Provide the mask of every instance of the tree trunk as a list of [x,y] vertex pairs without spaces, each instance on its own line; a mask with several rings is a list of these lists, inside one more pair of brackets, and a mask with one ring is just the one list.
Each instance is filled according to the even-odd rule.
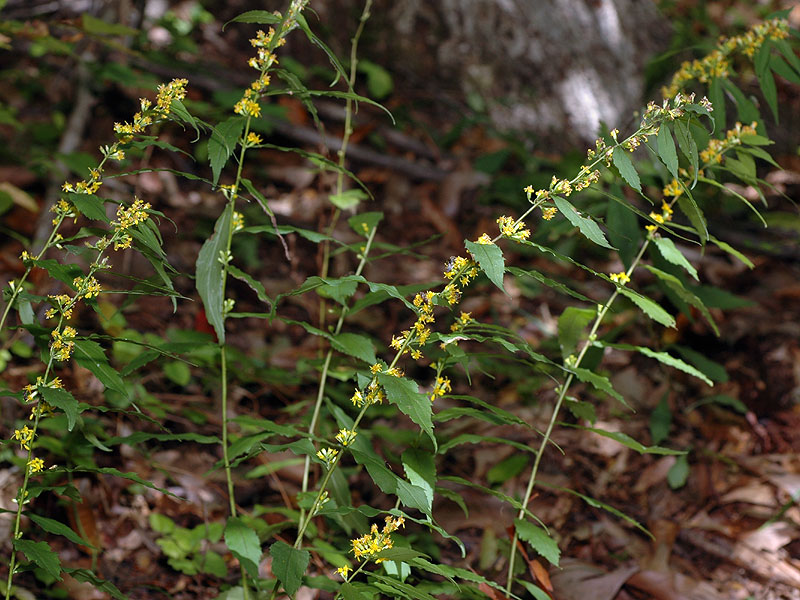
[[[367,55],[393,71],[398,89],[411,95],[423,88],[470,106],[483,106],[497,128],[533,132],[543,140],[561,146],[593,140],[602,121],[611,127],[629,124],[631,113],[643,103],[643,70],[647,60],[667,43],[668,27],[650,0],[435,0],[376,0],[364,40]],[[321,22],[331,25],[333,31],[351,32],[364,0],[319,0],[311,3],[320,14]],[[347,48],[347,39],[342,39],[339,48]]]

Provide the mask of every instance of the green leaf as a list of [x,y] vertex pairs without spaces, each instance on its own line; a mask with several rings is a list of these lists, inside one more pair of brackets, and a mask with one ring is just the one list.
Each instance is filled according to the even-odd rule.
[[508,293],[503,286],[503,278],[505,267],[504,259],[502,251],[496,244],[481,244],[465,240],[465,246],[477,262],[480,267],[491,281],[499,288],[507,294]]
[[329,298],[334,300],[339,303],[344,305],[347,299],[351,297],[355,292],[357,288],[358,282],[350,278],[341,278],[339,279],[326,279],[316,290],[318,295],[324,298]]
[[708,96],[714,109],[714,115],[715,129],[718,137],[724,135],[726,127],[726,111],[725,98],[719,78],[714,77],[711,83]]
[[226,577],[228,572],[227,566],[223,558],[216,552],[209,550],[204,555],[201,563],[203,572],[221,578]]
[[366,212],[351,216],[348,220],[348,223],[353,230],[359,235],[366,237],[368,237],[371,231],[376,228],[378,224],[383,218],[384,214],[381,212]]
[[270,548],[270,554],[273,559],[272,570],[276,577],[283,585],[285,591],[289,596],[293,596],[299,588],[310,559],[310,553],[305,550],[296,549],[281,541],[276,541]]
[[182,361],[170,361],[163,364],[163,371],[169,380],[181,387],[185,387],[191,380],[191,371],[188,365]]
[[221,171],[228,159],[234,151],[244,128],[245,120],[242,116],[236,116],[218,124],[212,131],[208,144],[208,156],[212,171],[212,180],[214,185],[217,184]]
[[674,328],[676,324],[674,318],[664,309],[654,301],[626,287],[619,287],[618,289],[622,295],[626,296],[644,312],[648,317],[665,326]]
[[551,538],[544,529],[522,519],[515,519],[514,524],[519,538],[529,543],[536,552],[556,567],[559,567],[560,551],[556,542]]
[[373,585],[381,590],[390,598],[406,598],[414,600],[436,600],[433,596],[423,591],[421,591],[415,586],[403,583],[391,577],[380,575],[376,572],[372,572],[370,575]]
[[[241,517],[230,517],[227,521],[224,533],[224,539],[227,547],[240,562],[247,572],[253,577],[258,577],[258,566],[260,562],[262,553],[260,543],[257,535],[251,526],[247,525]],[[273,570],[277,576],[277,570]]]
[[226,253],[231,232],[231,222],[233,211],[233,204],[229,201],[215,225],[214,233],[203,245],[198,255],[196,266],[196,286],[203,302],[208,321],[214,327],[220,344],[225,344],[225,329],[223,313],[223,290],[224,286],[223,275],[223,266],[220,261],[221,253]]
[[396,494],[402,505],[411,508],[416,508],[425,514],[430,517],[431,513],[429,506],[428,495],[425,489],[398,478],[396,486]]
[[607,204],[605,223],[610,243],[619,249],[618,253],[626,269],[630,267],[638,251],[641,244],[642,231],[636,214],[629,203],[621,198],[622,190],[619,185],[615,184],[610,187],[608,195],[613,200]]
[[693,306],[698,309],[712,328],[717,336],[721,335],[717,325],[702,299],[684,287],[680,279],[655,267],[647,265],[646,268],[655,275],[674,293],[684,302]]
[[602,391],[611,396],[628,408],[631,408],[626,402],[621,394],[614,389],[609,379],[604,376],[584,368],[574,368],[569,371],[574,373],[581,382],[589,383],[598,390]]
[[548,485],[546,482],[543,481],[539,484],[545,487],[549,487],[561,491],[569,493],[578,497],[589,505],[593,507],[602,509],[619,518],[629,523],[641,531],[655,541],[655,536],[645,527],[631,517],[611,506],[571,489]]
[[396,377],[381,372],[377,377],[379,384],[383,386],[389,401],[393,403],[428,435],[436,447],[436,442],[433,431],[431,400],[426,395],[419,392],[417,383],[402,377]]
[[541,588],[532,583],[519,579],[515,579],[516,582],[520,584],[533,596],[534,600],[551,600],[551,596]]
[[555,196],[553,200],[557,208],[567,219],[573,226],[577,227],[585,237],[597,245],[610,249],[615,249],[608,242],[604,234],[597,224],[590,218],[582,216],[569,201],[559,196]]
[[71,393],[64,389],[39,386],[38,390],[46,402],[51,405],[64,411],[68,422],[68,430],[72,431],[76,422],[77,417],[79,413],[79,407],[78,402]]
[[96,589],[106,593],[116,600],[128,600],[128,597],[124,594],[113,584],[96,576],[96,575],[87,569],[65,568],[62,570],[70,575],[78,581],[89,583]]
[[743,123],[748,123],[761,120],[760,114],[755,104],[749,99],[748,99],[740,89],[728,79],[723,79],[722,84],[733,99],[737,109],[737,120]]
[[344,600],[369,600],[369,597],[363,594],[350,583],[345,581],[340,587],[339,592]]
[[574,400],[569,398],[565,400],[565,407],[578,419],[584,419],[588,421],[593,425],[594,425],[597,419],[595,409],[593,404],[589,402]]
[[558,339],[563,359],[574,353],[585,329],[590,322],[597,316],[596,310],[579,308],[570,306],[565,309],[558,319]]
[[687,480],[690,470],[686,454],[678,457],[673,465],[669,470],[667,474],[667,480],[668,484],[671,489],[677,489],[684,486]]
[[267,24],[271,25],[280,23],[282,17],[272,12],[264,10],[251,10],[238,15],[224,24],[222,28],[223,31],[229,24],[239,22],[244,23]]
[[355,208],[361,202],[368,199],[368,195],[362,190],[358,188],[353,188],[344,191],[340,194],[330,194],[329,199],[333,205],[342,210],[347,210]]
[[758,79],[760,87],[766,101],[773,113],[776,124],[779,122],[779,118],[777,94],[777,89],[772,71],[766,69],[763,73],[758,75]]
[[749,258],[731,246],[727,243],[712,236],[709,236],[710,241],[716,245],[722,250],[730,254],[736,258],[750,269],[753,269],[755,265]]
[[666,167],[673,178],[678,179],[678,157],[674,141],[667,125],[663,122],[659,129],[657,137],[657,145],[659,157]]
[[74,359],[78,364],[92,372],[103,385],[107,388],[113,390],[121,395],[125,398],[129,397],[128,389],[118,372],[113,368],[110,365],[103,349],[99,344],[91,340],[75,340]]
[[523,469],[525,469],[529,462],[529,457],[524,454],[513,454],[508,457],[495,464],[487,471],[486,476],[488,483],[492,485],[502,484],[521,473]]
[[666,392],[656,407],[652,412],[650,418],[649,426],[652,440],[655,445],[659,444],[668,437],[672,422],[672,414],[667,401],[667,395]]
[[260,300],[269,306],[273,303],[267,294],[263,284],[259,281],[255,280],[251,275],[239,269],[233,265],[229,265],[228,269],[228,273],[232,276],[247,284],[257,295]]
[[687,193],[678,197],[677,202],[680,209],[687,217],[694,228],[697,232],[702,242],[705,243],[709,237],[705,216],[691,195]]
[[25,513],[29,518],[46,532],[65,537],[74,543],[89,547],[93,547],[90,543],[86,541],[77,534],[69,527],[58,521],[32,513]]
[[708,358],[699,352],[685,346],[675,345],[673,348],[685,359],[696,367],[708,377],[715,382],[724,383],[728,381],[729,377],[725,368],[722,364],[716,362]]
[[526,276],[532,278],[546,286],[561,292],[579,300],[592,303],[591,299],[559,282],[552,279],[535,270],[510,266],[505,269],[514,276],[521,277]]
[[86,12],[81,13],[81,26],[85,32],[94,35],[127,36],[137,35],[139,30],[115,23],[110,23],[97,18]]
[[645,446],[626,434],[619,432],[608,431],[603,429],[569,424],[563,424],[561,425],[593,432],[604,437],[614,440],[623,445],[641,454],[672,455],[680,455],[685,454],[685,451],[674,450],[657,446]]
[[623,178],[629,185],[640,193],[642,192],[641,183],[639,176],[630,159],[626,150],[620,146],[616,146],[613,151],[612,158],[614,164]]
[[103,200],[96,196],[91,194],[65,193],[69,200],[76,208],[79,212],[88,218],[106,223],[110,221],[106,215],[105,208]]
[[405,474],[411,484],[423,490],[426,498],[424,513],[431,514],[434,492],[436,482],[436,472],[433,454],[419,449],[409,448],[402,455],[402,461]]
[[393,92],[393,81],[390,73],[381,66],[363,58],[358,61],[357,70],[366,76],[367,86],[370,96],[378,100],[381,100]]
[[683,268],[695,279],[699,281],[698,275],[696,270],[676,246],[671,239],[663,237],[656,237],[655,243],[662,256],[670,263]]
[[15,549],[23,552],[29,561],[41,568],[56,581],[61,581],[61,564],[58,556],[45,541],[36,542],[26,539],[18,539],[13,542]]
[[357,358],[371,365],[376,362],[375,347],[371,340],[365,336],[353,333],[341,333],[331,338],[332,345],[336,350]]
[[699,161],[697,144],[691,134],[688,123],[682,120],[677,120],[673,122],[674,132],[680,148],[683,154],[689,161],[695,178],[691,187],[693,188],[697,178]]
[[665,352],[655,351],[649,348],[635,345],[610,343],[604,342],[596,342],[601,346],[630,351],[636,351],[644,355],[657,360],[663,364],[667,365],[687,373],[701,380],[710,386],[713,386],[713,382],[703,373],[694,367],[675,357]]

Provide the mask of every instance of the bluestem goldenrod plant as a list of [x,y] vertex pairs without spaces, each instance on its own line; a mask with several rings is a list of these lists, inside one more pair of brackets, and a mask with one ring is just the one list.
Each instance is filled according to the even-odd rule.
[[[103,201],[95,195],[103,184],[104,167],[109,160],[120,161],[124,159],[127,145],[151,126],[170,119],[172,106],[184,99],[186,80],[178,79],[158,87],[155,106],[147,99],[140,99],[140,111],[135,114],[131,122],[113,125],[118,141],[100,148],[102,159],[98,165],[89,169],[89,178],[75,182],[65,182],[61,188],[62,194],[51,209],[54,214],[50,236],[36,257],[24,250],[21,257],[26,270],[20,280],[8,282],[6,292],[6,304],[0,322],[0,331],[4,330],[12,309],[16,309],[20,325],[35,332],[39,326],[32,317],[31,304],[38,299],[50,305],[43,315],[46,321],[53,322],[46,350],[42,352],[45,373],[36,376],[36,381],[24,387],[20,395],[22,402],[30,407],[29,424],[15,429],[12,438],[23,452],[25,466],[23,479],[15,498],[17,506],[13,530],[13,547],[5,589],[5,599],[13,594],[13,578],[22,563],[17,558],[21,552],[33,563],[46,571],[55,580],[61,580],[61,567],[59,559],[46,542],[35,542],[24,537],[21,527],[23,511],[30,501],[29,489],[34,479],[46,472],[58,472],[59,464],[46,465],[44,458],[35,455],[37,438],[43,420],[62,413],[66,416],[68,429],[72,430],[82,408],[55,372],[80,353],[76,360],[93,371],[105,385],[116,383],[119,376],[109,374],[110,368],[99,346],[69,324],[79,304],[94,302],[104,291],[97,275],[111,268],[108,253],[132,248],[135,239],[154,236],[148,225],[152,206],[136,197],[129,206],[119,204],[115,220],[107,220],[102,209]],[[60,232],[65,219],[77,220],[83,215],[106,221],[110,229],[92,241],[85,241],[85,248],[93,257],[87,272],[79,274],[44,256],[50,252],[65,251],[68,244],[81,236],[65,239]],[[26,282],[34,268],[43,268],[70,288],[65,292],[39,299],[26,292]]]
[[[13,305],[22,324],[34,328],[29,306],[38,300],[25,289],[32,268],[51,269],[70,290],[50,296],[45,317],[54,324],[40,340],[46,364],[43,374],[17,395],[30,409],[29,419],[14,426],[10,441],[22,455],[23,483],[18,494],[13,553],[6,592],[9,599],[20,552],[39,567],[60,573],[60,564],[52,550],[22,536],[21,519],[31,482],[58,470],[36,444],[42,420],[63,412],[71,429],[83,408],[56,375],[58,367],[87,355],[103,362],[73,320],[78,303],[90,305],[106,292],[102,283],[109,253],[134,247],[149,251],[163,266],[152,217],[159,213],[139,198],[118,207],[115,219],[105,219],[107,233],[88,245],[92,258],[85,272],[57,270],[43,257],[73,242],[59,236],[63,221],[86,215],[101,218],[103,174],[107,160],[123,160],[129,144],[155,124],[173,118],[209,131],[210,186],[217,190],[222,209],[196,260],[196,286],[215,334],[219,371],[221,453],[228,503],[224,542],[240,570],[240,583],[227,597],[293,597],[303,585],[317,586],[344,598],[377,597],[434,598],[424,587],[427,576],[487,585],[517,598],[522,586],[535,595],[536,584],[520,577],[516,556],[523,543],[557,567],[560,547],[531,508],[541,462],[562,412],[579,381],[596,396],[625,401],[605,374],[588,366],[588,352],[610,348],[639,353],[710,384],[702,368],[662,350],[619,343],[609,335],[611,317],[619,310],[636,310],[659,326],[675,327],[675,316],[640,287],[645,274],[698,311],[714,330],[714,317],[687,282],[698,279],[697,270],[671,239],[678,236],[701,245],[713,244],[743,261],[747,259],[716,237],[696,191],[698,183],[718,188],[729,174],[757,187],[754,158],[764,159],[765,125],[742,117],[749,112],[736,100],[738,122],[728,129],[724,115],[731,53],[756,57],[761,80],[795,64],[785,52],[786,21],[778,19],[721,44],[717,54],[681,69],[662,103],[648,103],[635,130],[627,136],[615,129],[598,139],[573,177],[553,177],[549,185],[522,189],[528,205],[519,217],[500,215],[493,230],[465,241],[464,251],[441,266],[441,281],[411,290],[367,279],[363,272],[373,256],[382,213],[356,213],[347,220],[357,241],[335,240],[336,222],[361,200],[343,182],[358,183],[346,169],[346,149],[356,104],[369,102],[354,92],[357,64],[356,46],[372,5],[367,0],[351,50],[349,72],[310,30],[305,16],[308,0],[291,0],[285,12],[250,11],[232,21],[264,25],[250,41],[254,53],[246,64],[257,72],[222,122],[212,126],[190,115],[184,105],[186,79],[161,86],[154,104],[144,99],[131,121],[113,125],[118,141],[101,149],[103,160],[83,181],[64,184],[62,197],[54,208],[53,232],[39,255],[23,254],[27,273],[9,286],[0,331]],[[464,549],[462,543],[435,521],[434,499],[457,497],[437,472],[440,460],[462,440],[449,440],[435,428],[444,418],[441,403],[473,402],[462,414],[508,425],[533,427],[493,405],[452,394],[459,384],[452,370],[468,368],[477,344],[496,345],[530,369],[538,369],[556,381],[554,406],[533,456],[524,492],[512,496],[457,477],[447,477],[448,484],[470,486],[495,495],[515,510],[503,584],[454,566],[436,564],[411,545],[417,532],[428,530]],[[308,99],[325,95],[346,100],[344,138],[337,162],[307,151],[317,166],[338,174],[330,195],[332,217],[319,232],[301,232],[325,246],[321,269],[297,288],[270,299],[263,285],[237,266],[235,236],[262,235],[266,228],[247,223],[245,202],[253,201],[275,223],[268,200],[244,170],[251,150],[275,148],[257,126],[268,100],[281,91]],[[246,283],[270,309],[259,317],[298,325],[328,346],[311,365],[318,377],[316,398],[299,400],[298,426],[236,415],[229,389],[237,374],[229,319],[254,318],[253,313],[238,313],[231,278]],[[536,272],[538,280],[585,303],[567,308],[559,318],[558,341],[562,356],[544,353],[509,328],[475,318],[464,299],[483,290],[483,279],[505,292],[504,276],[533,276],[534,271],[506,265],[505,245],[571,263],[602,284],[603,298],[589,298]],[[284,451],[296,453],[304,462],[302,482],[281,508],[287,520],[274,529],[237,504],[234,469],[256,455]],[[281,65],[280,48],[296,29],[325,51],[346,92],[312,91]],[[367,334],[346,330],[348,315],[387,298],[404,304],[408,323],[386,333],[381,353]],[[596,269],[545,244],[537,233],[567,224],[590,244],[629,257],[619,264]],[[630,213],[624,237],[611,237],[612,211],[596,214],[580,204],[582,192],[605,190],[611,180],[626,184],[632,195],[610,199]],[[379,453],[375,422],[383,418],[394,427],[400,418],[394,406],[420,430],[403,449]],[[277,307],[285,297],[317,292],[321,312],[300,323],[281,314]],[[389,501],[380,508],[355,499],[348,476],[361,471]],[[330,256],[335,246],[351,255],[354,271],[341,277],[331,276]],[[682,450],[647,446],[616,436],[635,451],[680,454]],[[592,404],[582,414],[579,427],[596,431]],[[639,170],[634,160],[647,152],[654,168]],[[115,383],[103,370],[98,376],[108,387]],[[275,434],[291,439],[285,443],[271,443]],[[215,572],[224,573],[227,566],[216,563]],[[455,583],[445,594],[459,595]],[[311,563],[312,552],[325,559]],[[328,383],[334,372],[340,384]],[[231,158],[231,177],[224,169]]]

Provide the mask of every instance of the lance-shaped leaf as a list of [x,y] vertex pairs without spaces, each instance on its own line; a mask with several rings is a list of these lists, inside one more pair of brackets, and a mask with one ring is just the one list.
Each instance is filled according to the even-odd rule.
[[556,195],[553,199],[558,209],[567,219],[573,226],[578,227],[581,233],[588,239],[596,244],[609,249],[615,249],[608,242],[599,226],[590,218],[582,216],[569,201]]
[[204,305],[207,319],[216,331],[218,340],[221,345],[225,342],[225,333],[223,312],[224,268],[221,260],[221,254],[227,251],[231,230],[231,221],[233,213],[233,203],[228,203],[215,225],[214,233],[203,245],[199,253],[196,265],[196,285]]
[[[273,559],[272,570],[276,577],[283,585],[285,592],[291,597],[296,593],[300,586],[302,581],[302,577],[306,570],[310,559],[310,554],[308,551],[295,548],[281,541],[276,541],[270,548],[270,554]],[[253,535],[256,534],[250,530]]]
[[378,376],[378,382],[385,389],[388,400],[393,403],[428,435],[436,447],[436,442],[433,431],[431,400],[425,395],[419,392],[417,383],[402,377],[397,377],[381,372]]
[[465,240],[465,246],[491,281],[499,288],[507,294],[506,290],[503,286],[503,277],[505,269],[504,259],[502,251],[495,243],[483,244],[472,242]]
[[620,146],[616,146],[613,151],[612,158],[614,164],[619,171],[624,180],[632,187],[640,193],[642,192],[641,183],[639,176],[626,150]]

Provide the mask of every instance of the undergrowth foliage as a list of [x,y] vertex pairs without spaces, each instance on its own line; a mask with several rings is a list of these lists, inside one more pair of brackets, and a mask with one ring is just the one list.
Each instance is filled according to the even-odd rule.
[[[46,582],[58,580],[64,571],[121,599],[125,595],[91,569],[66,568],[41,534],[46,531],[92,550],[85,533],[36,513],[35,499],[48,491],[80,501],[71,479],[74,471],[112,475],[169,494],[133,473],[98,465],[92,455],[113,445],[163,439],[219,444],[230,509],[226,522],[188,530],[157,514],[150,521],[171,566],[187,573],[204,572],[224,580],[224,598],[293,596],[303,584],[346,598],[402,597],[407,598],[502,596],[546,598],[543,580],[528,576],[517,555],[532,563],[531,551],[557,567],[561,553],[552,533],[529,509],[543,455],[566,407],[576,417],[575,427],[605,435],[638,452],[687,456],[684,450],[645,445],[621,433],[596,428],[594,404],[573,397],[576,381],[595,391],[581,396],[625,402],[593,356],[607,348],[639,353],[713,385],[702,361],[681,358],[663,348],[617,343],[612,317],[635,310],[662,328],[676,327],[675,316],[660,303],[663,295],[687,313],[692,307],[716,333],[718,327],[697,289],[698,271],[674,240],[704,247],[710,243],[752,268],[745,256],[715,235],[696,190],[738,180],[762,193],[755,160],[774,163],[764,148],[771,143],[757,106],[732,82],[734,60],[751,59],[765,99],[777,119],[778,111],[774,74],[800,84],[800,61],[787,41],[790,32],[783,14],[738,37],[725,40],[707,57],[684,65],[665,89],[663,101],[647,104],[636,130],[623,137],[616,128],[600,138],[572,179],[554,177],[547,189],[524,188],[529,207],[518,217],[500,215],[497,230],[464,242],[464,252],[443,265],[441,282],[425,290],[372,281],[361,275],[371,259],[383,214],[358,211],[367,189],[346,169],[346,148],[356,103],[375,103],[355,93],[358,42],[372,5],[367,1],[353,41],[348,70],[310,28],[304,14],[309,0],[292,0],[285,12],[249,11],[230,23],[264,25],[250,41],[255,53],[247,63],[257,74],[223,121],[212,124],[192,115],[184,102],[188,81],[180,78],[158,87],[155,102],[143,98],[132,121],[114,124],[115,142],[100,149],[102,159],[85,180],[65,183],[53,210],[52,231],[39,252],[23,252],[25,275],[6,284],[0,334],[8,345],[23,332],[35,339],[42,365],[39,373],[23,390],[4,392],[17,400],[25,413],[16,423],[5,422],[20,475],[4,598],[15,596],[15,575],[34,568]],[[141,198],[119,201],[100,197],[109,163],[124,161],[129,150],[154,146],[179,151],[150,133],[172,121],[208,140],[211,180],[173,171],[218,192],[220,213],[197,257],[194,279],[215,339],[206,341],[210,367],[219,373],[220,436],[208,438],[164,432],[111,439],[97,423],[101,412],[120,411],[150,426],[159,424],[135,403],[131,375],[150,361],[178,358],[169,344],[82,330],[74,314],[81,303],[103,316],[102,298],[108,294],[163,295],[182,303],[155,219],[167,217]],[[554,403],[537,448],[519,447],[532,461],[523,495],[512,496],[463,478],[437,476],[437,465],[459,444],[484,440],[475,433],[448,440],[437,435],[436,423],[463,416],[532,430],[532,426],[485,399],[453,394],[454,371],[469,371],[474,347],[493,346],[556,382]],[[228,330],[231,318],[296,324],[325,344],[317,365],[317,394],[292,423],[238,415],[228,392],[236,376]],[[437,497],[462,504],[456,486],[474,487],[509,504],[516,512],[501,583],[456,565],[441,564],[409,543],[426,530],[465,552],[461,541],[438,525],[433,508]],[[278,223],[260,184],[245,177],[243,168],[251,151],[261,147],[296,152],[338,175],[331,193],[332,217],[320,233]],[[534,279],[578,301],[558,317],[558,355],[543,353],[503,324],[477,321],[459,305],[482,276],[505,293],[506,276]],[[346,123],[339,159],[265,143],[258,124],[265,103],[281,92],[299,97],[315,119],[314,98],[325,96],[345,100]],[[256,512],[237,505],[233,470],[262,454],[288,450],[303,459],[303,481],[279,528],[267,528]],[[235,238],[248,235],[267,245],[292,232],[322,246],[322,270],[291,291],[276,295],[237,264]],[[280,65],[280,47],[297,30],[327,55],[342,91],[310,89]],[[617,256],[622,268],[606,274],[533,239],[530,227],[545,228],[562,218],[589,243]],[[536,270],[506,265],[503,247],[516,247],[579,267],[604,284],[606,296],[592,299]],[[382,302],[400,302],[408,312],[410,325],[378,342],[358,330],[346,330],[348,316]],[[382,453],[370,419],[393,405],[419,429],[402,452]],[[152,265],[154,276],[127,291],[108,288],[109,253],[139,251]],[[71,359],[92,372],[114,401],[100,408],[79,401],[61,379],[59,370]],[[354,505],[346,477],[364,470],[379,491],[395,501],[391,506]],[[280,311],[287,298],[316,293],[321,311],[316,322],[294,321]],[[264,305],[263,313],[237,313],[232,279],[245,283]],[[120,371],[106,355],[109,340],[137,347],[136,357]],[[29,282],[33,269],[44,269],[63,292],[41,297]],[[352,275],[332,275],[332,249],[352,256]],[[344,213],[358,243],[334,239],[335,226]],[[604,508],[648,534],[644,526],[602,502],[573,492],[594,506]],[[223,538],[230,556],[200,550],[204,534],[212,542]],[[249,202],[262,208],[263,222],[247,224],[242,207]],[[607,201],[591,215],[579,200],[584,191]],[[82,226],[66,239],[61,232],[69,220]],[[455,407],[437,411],[437,400],[448,397]],[[736,123],[727,129],[726,107],[736,111]],[[330,568],[310,567],[313,552]],[[238,563],[238,584],[228,578],[230,566]],[[52,440],[54,430],[69,434],[63,443]],[[404,371],[431,374],[417,381]],[[727,191],[759,213],[745,198],[725,187]]]

